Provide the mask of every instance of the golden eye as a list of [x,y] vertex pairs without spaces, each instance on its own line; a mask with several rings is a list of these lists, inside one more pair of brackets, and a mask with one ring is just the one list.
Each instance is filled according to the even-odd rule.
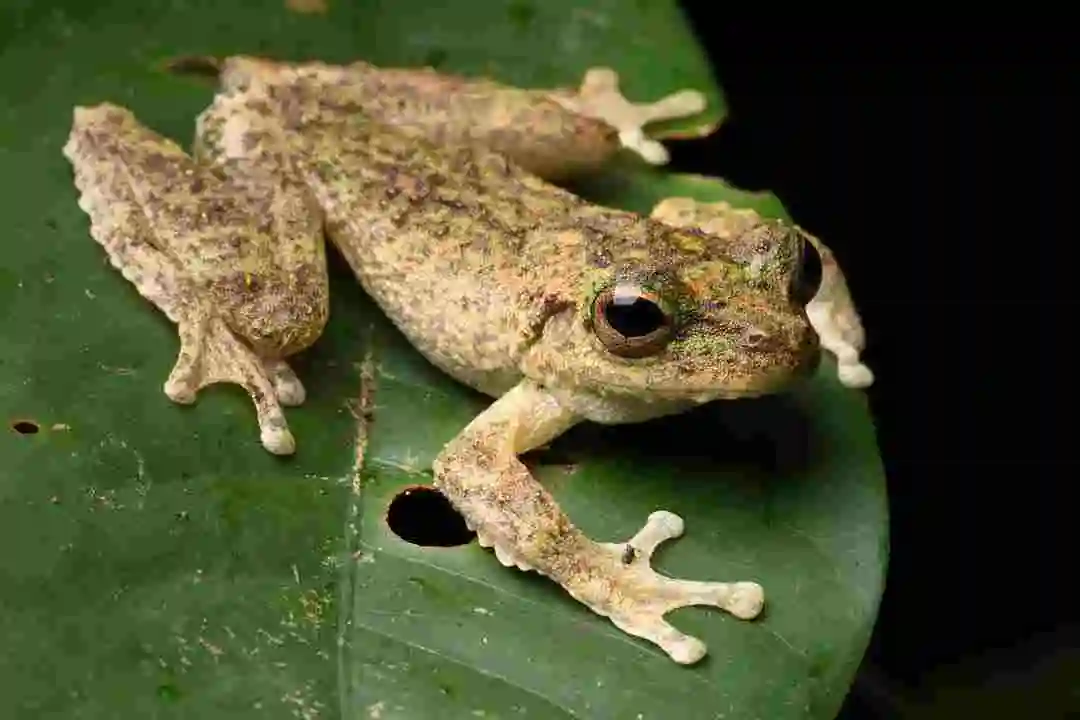
[[658,294],[635,283],[623,282],[599,294],[594,301],[592,309],[593,332],[608,351],[617,356],[628,358],[639,358],[653,355],[661,351],[668,343],[674,334],[675,322],[673,315]]

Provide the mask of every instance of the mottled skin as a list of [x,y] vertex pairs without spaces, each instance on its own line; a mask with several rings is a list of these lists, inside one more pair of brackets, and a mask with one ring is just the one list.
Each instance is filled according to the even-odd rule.
[[177,325],[181,344],[178,360],[165,385],[165,392],[175,402],[192,403],[199,388],[217,382],[234,382],[246,388],[256,405],[263,444],[274,453],[290,454],[296,446],[280,406],[303,403],[305,389],[282,359],[311,345],[321,333],[328,316],[328,284],[321,221],[307,189],[265,165],[241,158],[209,164],[195,162],[176,144],[141,125],[128,110],[108,103],[90,108],[76,108],[72,130],[63,152],[73,165],[80,206],[91,218],[91,234],[105,249],[113,265]]
[[215,75],[222,91],[242,91],[254,83],[301,84],[318,88],[326,104],[363,108],[364,116],[402,131],[418,133],[439,145],[475,142],[507,156],[526,170],[551,181],[595,170],[608,161],[622,147],[630,148],[655,165],[667,162],[667,153],[661,144],[644,136],[643,127],[650,122],[696,114],[705,108],[704,95],[685,89],[650,103],[632,103],[620,94],[617,74],[609,68],[593,68],[586,72],[579,89],[522,89],[483,79],[439,73],[429,68],[381,68],[359,61],[342,66],[314,61],[294,64],[247,56],[235,56],[223,59],[208,57],[182,57],[169,62],[175,72]]
[[[870,386],[875,378],[872,372],[859,358],[865,346],[865,332],[842,271],[832,252],[824,243],[801,228],[794,226],[817,251],[821,265],[821,278],[818,291],[806,306],[808,318],[818,335],[822,346],[836,357],[838,378],[846,387],[863,388]],[[708,203],[685,197],[674,197],[663,200],[654,207],[650,216],[672,226],[697,228],[731,243],[736,243],[751,236],[747,231],[765,224],[777,222],[763,219],[757,212],[747,208],[736,208],[723,201]]]
[[[802,233],[778,223],[758,223],[733,240],[588,203],[540,179],[472,137],[464,146],[405,125],[397,128],[372,120],[364,93],[351,97],[316,73],[258,73],[220,93],[199,121],[198,155],[218,167],[266,168],[284,188],[306,188],[330,239],[347,260],[362,285],[420,352],[451,376],[497,399],[444,448],[434,463],[435,482],[504,564],[539,571],[625,631],[656,643],[679,663],[693,663],[705,655],[705,645],[662,620],[667,611],[686,605],[713,605],[745,619],[758,615],[764,600],[757,583],[691,582],[659,576],[648,564],[656,545],[683,532],[680,518],[658,511],[629,543],[596,543],[578,530],[518,458],[520,454],[548,442],[583,420],[610,423],[637,422],[717,399],[745,397],[783,390],[815,368],[819,356],[817,338],[802,308],[817,289],[804,287],[802,272],[807,245]],[[616,298],[644,299],[664,317],[656,333],[620,335]],[[77,111],[75,135],[86,134],[78,114],[116,112],[109,106]],[[196,305],[202,304],[202,288],[187,288]],[[84,198],[98,186],[83,180]],[[108,187],[110,175],[91,178]]]

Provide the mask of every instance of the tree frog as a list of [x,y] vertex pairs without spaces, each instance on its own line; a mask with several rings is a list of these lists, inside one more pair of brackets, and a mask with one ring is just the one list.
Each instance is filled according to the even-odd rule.
[[130,111],[110,103],[76,109],[66,150],[93,234],[119,270],[180,327],[181,354],[165,388],[173,400],[188,401],[199,387],[215,380],[241,383],[256,401],[264,446],[276,453],[294,449],[279,406],[303,401],[302,387],[283,359],[316,341],[326,320],[327,286],[323,234],[344,257],[365,290],[421,354],[453,378],[493,397],[495,401],[448,442],[433,464],[434,481],[502,564],[542,573],[623,631],[652,642],[678,663],[693,664],[706,654],[705,643],[674,628],[663,616],[678,607],[708,604],[748,620],[760,614],[765,596],[757,582],[690,581],[663,576],[649,566],[656,546],[683,533],[684,522],[672,512],[656,511],[630,541],[607,543],[585,537],[518,458],[584,420],[617,425],[668,415],[711,401],[781,392],[816,369],[820,342],[805,309],[819,290],[807,268],[821,262],[815,243],[796,227],[758,218],[729,233],[711,234],[661,208],[657,219],[591,204],[551,182],[598,166],[624,147],[657,164],[667,159],[640,128],[648,122],[701,110],[701,96],[688,90],[644,106],[623,99],[611,69],[591,70],[579,90],[525,90],[421,70],[382,70],[366,64],[287,63],[240,57],[196,62],[219,76],[220,90],[197,121],[194,158],[140,124]]

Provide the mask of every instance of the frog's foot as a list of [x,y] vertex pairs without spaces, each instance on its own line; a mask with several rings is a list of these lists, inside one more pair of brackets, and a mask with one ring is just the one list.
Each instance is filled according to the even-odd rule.
[[300,402],[303,398],[303,389],[291,371],[282,372],[278,363],[264,363],[245,345],[236,338],[221,319],[215,316],[203,314],[194,319],[181,319],[178,324],[181,347],[177,361],[164,386],[164,393],[175,402],[188,405],[194,401],[199,390],[214,383],[226,382],[240,385],[250,394],[256,410],[262,444],[270,453],[288,456],[295,451],[295,441],[288,427],[281,405],[287,400],[296,400],[298,387]]
[[700,92],[687,89],[666,96],[653,103],[633,103],[620,92],[618,75],[612,68],[598,67],[587,70],[576,95],[553,94],[552,98],[571,111],[585,116],[602,120],[617,130],[622,146],[635,152],[651,164],[660,165],[668,162],[669,154],[661,143],[648,137],[642,128],[649,123],[691,116],[702,112],[706,106],[705,96]]
[[818,336],[821,346],[836,357],[838,378],[845,387],[860,389],[868,387],[874,382],[874,375],[870,368],[861,362],[860,356],[865,344],[865,335],[862,324],[843,275],[832,254],[817,241],[816,245],[822,258],[822,279],[818,293],[806,306],[807,317]]
[[[663,619],[666,614],[678,608],[690,606],[712,606],[723,610],[738,618],[748,620],[758,617],[765,603],[762,586],[753,582],[705,582],[668,578],[651,568],[650,561],[656,548],[664,541],[682,536],[685,524],[679,516],[667,511],[658,511],[651,514],[643,528],[628,542],[590,544],[598,556],[587,563],[593,571],[566,586],[571,596],[598,614],[609,618],[620,630],[658,645],[677,663],[694,664],[707,654],[706,645],[699,639],[681,632]],[[493,547],[497,559],[505,566],[528,570],[533,569],[511,550],[494,541],[482,531],[477,534],[481,546]]]
[[818,336],[822,347],[834,355],[837,362],[837,375],[841,383],[847,387],[859,389],[868,387],[874,382],[874,375],[870,368],[861,362],[860,355],[863,345],[863,334],[860,321],[854,309],[845,304],[816,299],[809,303],[806,309],[808,318]]
[[667,511],[657,511],[650,515],[644,527],[627,544],[601,544],[623,568],[623,576],[615,589],[618,595],[602,606],[589,605],[596,612],[606,616],[624,632],[650,641],[661,647],[673,660],[681,664],[694,664],[706,654],[706,646],[702,641],[679,631],[663,619],[664,615],[680,607],[706,605],[721,609],[740,619],[753,619],[759,615],[764,605],[764,594],[761,586],[753,582],[706,582],[675,579],[661,575],[651,568],[650,561],[655,550],[664,541],[682,536],[685,524],[679,516]]

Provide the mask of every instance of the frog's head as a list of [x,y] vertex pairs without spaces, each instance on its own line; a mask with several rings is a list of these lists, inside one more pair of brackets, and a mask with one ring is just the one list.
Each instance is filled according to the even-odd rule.
[[592,420],[637,419],[716,399],[750,397],[781,391],[816,368],[820,356],[817,337],[804,310],[817,290],[821,268],[817,252],[797,229],[778,222],[764,222],[734,237],[724,239],[692,231],[653,227],[649,240],[660,250],[639,261],[640,252],[625,253],[621,259],[595,266],[579,294],[576,311],[552,317],[526,359],[525,371]]

